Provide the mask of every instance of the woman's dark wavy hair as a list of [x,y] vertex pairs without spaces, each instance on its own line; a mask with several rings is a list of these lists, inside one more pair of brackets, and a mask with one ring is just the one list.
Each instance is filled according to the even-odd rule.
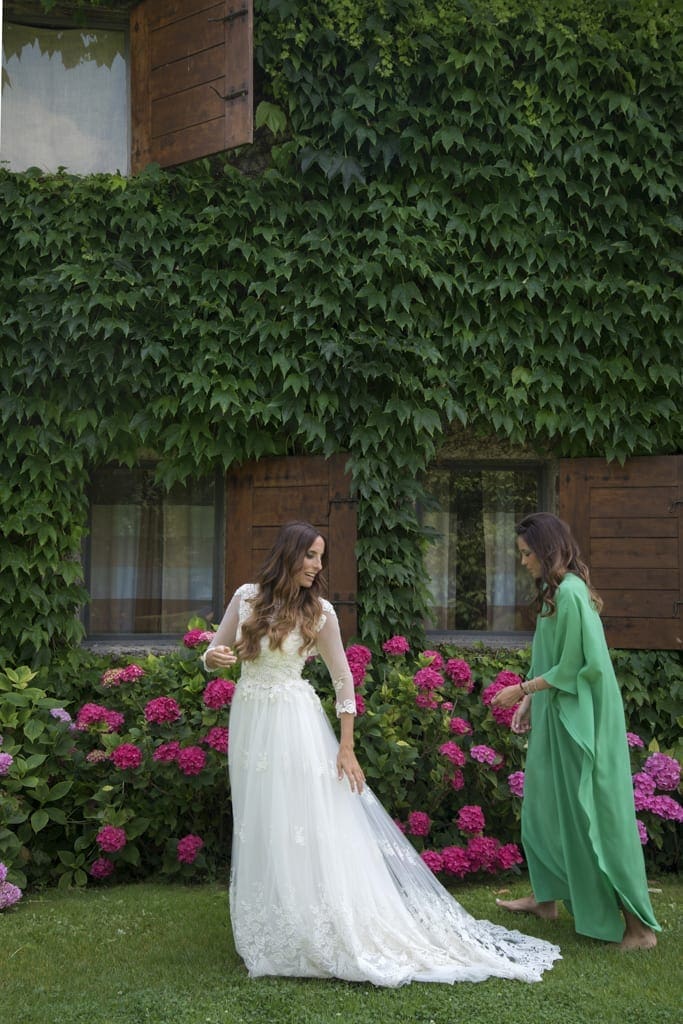
[[552,615],[555,611],[555,594],[558,587],[569,571],[584,581],[589,590],[592,602],[597,611],[601,610],[603,602],[591,584],[588,566],[582,560],[579,547],[567,523],[550,513],[538,512],[527,516],[519,522],[515,528],[516,534],[523,538],[528,547],[539,560],[541,567],[541,577],[536,580],[537,592],[533,602],[533,607],[537,614],[543,617]]
[[267,635],[270,649],[279,649],[286,635],[298,626],[303,638],[300,654],[313,646],[316,635],[316,625],[322,613],[321,595],[325,587],[325,582],[320,572],[310,587],[299,587],[294,578],[302,567],[306,552],[319,537],[326,543],[323,558],[323,570],[326,566],[327,544],[321,532],[308,522],[294,521],[282,526],[272,547],[256,576],[259,592],[252,601],[252,613],[241,625],[241,635],[235,649],[241,660],[254,660],[260,652],[261,639]]

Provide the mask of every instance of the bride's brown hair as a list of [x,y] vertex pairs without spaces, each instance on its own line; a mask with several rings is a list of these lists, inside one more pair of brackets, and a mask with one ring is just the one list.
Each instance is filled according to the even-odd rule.
[[588,586],[592,602],[597,611],[601,610],[603,602],[591,584],[588,566],[583,562],[578,544],[574,538],[569,527],[564,521],[549,513],[540,512],[528,515],[517,524],[515,531],[518,536],[522,537],[533,554],[538,558],[541,568],[541,576],[535,581],[537,590],[533,604],[535,612],[543,617],[552,615],[555,611],[555,593],[568,571],[576,575]]
[[285,524],[281,529],[270,551],[256,576],[258,592],[251,602],[252,612],[242,624],[240,638],[234,648],[241,660],[253,660],[259,655],[262,637],[267,637],[269,646],[273,650],[280,647],[285,636],[298,626],[303,640],[300,653],[313,646],[316,635],[316,626],[322,613],[321,594],[325,586],[322,574],[318,574],[310,587],[300,587],[294,578],[302,567],[306,553],[318,537],[325,541],[325,551],[322,557],[323,569],[326,564],[327,544],[320,531],[307,522],[296,521]]

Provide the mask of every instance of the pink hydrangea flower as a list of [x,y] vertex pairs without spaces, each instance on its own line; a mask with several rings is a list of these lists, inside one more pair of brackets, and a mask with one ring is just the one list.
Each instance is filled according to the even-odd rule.
[[14,762],[13,756],[7,753],[0,753],[0,777],[8,774],[9,770]]
[[452,711],[454,707],[454,706],[453,702],[449,701],[443,701],[441,705],[441,706],[444,711]]
[[678,761],[674,758],[656,751],[648,757],[643,767],[644,772],[654,778],[657,788],[668,791],[677,790],[680,784],[681,767]]
[[631,732],[627,732],[626,735],[628,746],[631,747],[643,748],[644,744],[643,740],[636,734]]
[[444,660],[442,656],[438,651],[430,650],[424,650],[420,656],[420,657],[429,659],[429,667],[436,670],[442,669],[444,665]]
[[108,688],[120,685],[120,676],[122,669],[118,668],[106,669],[100,678],[100,682],[103,687]]
[[111,753],[111,759],[115,766],[121,770],[138,768],[142,762],[142,752],[135,744],[125,743],[116,747]]
[[355,696],[356,714],[359,716],[364,714],[366,709],[365,705],[365,701],[360,693],[356,693]]
[[466,762],[466,755],[455,741],[449,741],[439,746],[439,753],[458,767],[462,767]]
[[108,853],[116,852],[124,847],[127,842],[127,835],[123,828],[107,825],[100,829],[96,836],[96,841],[101,850]]
[[473,834],[483,832],[485,825],[485,818],[482,808],[478,805],[466,805],[460,808],[456,821],[457,826],[460,831]]
[[97,748],[87,753],[85,762],[93,764],[104,762],[110,758],[108,752],[100,748]]
[[443,858],[441,854],[433,850],[425,850],[420,855],[422,859],[434,874],[440,873],[443,869]]
[[363,684],[368,667],[371,661],[372,655],[371,651],[366,647],[362,645],[350,645],[346,650],[346,656],[352,675],[355,687],[358,688]]
[[502,755],[498,753],[490,747],[482,744],[473,746],[469,749],[471,758],[481,763],[487,764],[497,769],[502,765],[503,761]]
[[657,795],[646,798],[646,802],[643,808],[653,813],[660,818],[679,822],[683,821],[683,807],[674,798],[663,795]]
[[217,726],[210,729],[203,741],[207,745],[219,752],[224,754],[228,752],[229,738],[228,728]]
[[206,763],[206,754],[199,746],[189,746],[179,750],[176,760],[181,771],[188,776],[200,774],[204,768]]
[[72,719],[71,715],[64,708],[59,707],[50,709],[50,716],[59,721],[63,723],[71,723]]
[[95,860],[91,865],[89,869],[89,872],[92,877],[99,879],[103,879],[111,875],[114,870],[114,863],[108,858],[101,857]]
[[457,768],[454,773],[451,779],[451,786],[454,791],[459,791],[463,789],[465,785],[464,775],[461,769]]
[[193,834],[189,834],[179,840],[177,846],[177,860],[182,863],[188,864],[192,864],[195,860],[199,852],[204,845],[204,841],[197,835]]
[[385,653],[391,655],[402,655],[408,653],[410,650],[410,646],[406,638],[401,635],[394,635],[382,644],[382,648]]
[[472,871],[483,870],[493,874],[496,869],[496,861],[497,855],[500,845],[499,841],[493,838],[481,836],[476,836],[468,840],[467,851]]
[[189,648],[194,648],[203,643],[210,643],[214,636],[214,632],[210,630],[194,629],[184,634],[183,639],[183,644]]
[[513,795],[521,798],[523,797],[524,783],[524,771],[517,771],[509,774],[507,780],[510,791]]
[[4,863],[0,862],[0,883],[4,883],[7,879],[8,869]]
[[77,730],[84,731],[94,726],[106,726],[106,731],[111,732],[117,732],[124,723],[124,718],[123,714],[93,703],[86,703],[77,714],[75,726]]
[[175,762],[181,748],[179,741],[171,741],[171,742],[160,744],[155,750],[153,756],[153,760],[159,762],[168,763]]
[[438,702],[432,697],[430,692],[429,691],[416,694],[415,701],[416,706],[422,709],[434,710],[438,708],[439,706]]
[[650,775],[644,772],[634,773],[632,777],[635,790],[641,794],[648,795],[653,795],[656,788],[656,783],[654,778]]
[[413,679],[414,684],[419,690],[430,691],[437,689],[443,686],[444,682],[442,675],[437,671],[428,665],[427,667],[420,669],[414,674]]
[[212,709],[217,710],[230,704],[233,698],[235,690],[235,683],[231,680],[221,678],[217,678],[209,682],[205,688],[203,695],[203,701],[206,706]]
[[176,700],[166,696],[160,696],[147,702],[144,709],[145,718],[149,723],[166,724],[177,721],[181,716],[181,710]]
[[418,811],[411,811],[408,816],[407,829],[408,833],[417,836],[424,836],[428,835],[431,827],[431,820],[429,816],[426,812]]
[[509,708],[493,707],[491,703],[496,694],[508,686],[518,685],[522,682],[521,677],[512,672],[502,671],[495,679],[482,693],[482,700],[484,704],[490,708],[492,716],[496,722],[509,728],[517,705]]
[[132,682],[140,678],[145,675],[145,671],[141,667],[136,664],[132,664],[120,670],[119,677],[119,683]]
[[473,731],[471,724],[466,720],[460,717],[455,717],[450,720],[449,727],[451,732],[457,735],[464,735],[471,734]]
[[640,819],[636,819],[636,822],[638,830],[640,841],[642,845],[646,845],[649,839],[649,836],[645,825]]
[[4,881],[0,883],[0,911],[9,908],[18,902],[22,896],[22,890],[18,887],[8,882]]
[[470,870],[470,858],[467,851],[461,847],[455,846],[450,846],[445,848],[441,852],[443,870],[448,873],[461,878],[465,876]]
[[467,662],[462,659],[453,658],[448,660],[445,667],[446,674],[449,678],[458,688],[465,689],[468,693],[472,691],[474,685],[471,668]]
[[513,843],[509,843],[500,846],[496,852],[495,861],[495,867],[501,870],[509,870],[514,866],[523,863],[523,857],[517,845]]

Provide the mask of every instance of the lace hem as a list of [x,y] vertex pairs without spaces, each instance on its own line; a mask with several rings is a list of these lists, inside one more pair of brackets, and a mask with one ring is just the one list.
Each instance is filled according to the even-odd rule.
[[336,702],[335,707],[337,717],[344,713],[347,714],[356,715],[357,711],[355,701],[347,699],[342,702]]

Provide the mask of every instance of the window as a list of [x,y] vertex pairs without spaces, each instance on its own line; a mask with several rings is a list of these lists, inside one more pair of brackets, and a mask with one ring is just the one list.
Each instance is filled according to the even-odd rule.
[[[61,166],[71,173],[118,172],[127,173],[129,168],[128,74],[126,32],[122,29],[49,27],[11,20],[13,16],[11,3],[2,30],[2,118],[0,130],[0,158],[12,170],[21,172],[34,165],[46,172],[56,172]],[[22,17],[18,9],[15,18]]]
[[434,467],[427,475],[426,489],[430,499],[420,511],[421,523],[437,541],[428,551],[427,560],[433,604],[427,629],[434,631],[469,631],[507,633],[530,629],[525,613],[531,595],[528,578],[521,568],[515,544],[514,526],[524,515],[543,507],[545,483],[543,468],[540,464],[477,465],[469,463],[450,463]]
[[128,468],[110,465],[94,474],[91,489],[90,528],[86,554],[86,582],[91,599],[85,613],[88,636],[139,634],[176,634],[184,632],[191,617],[197,615],[211,620],[223,610],[221,550],[222,494],[217,480],[206,480],[172,487],[169,492],[155,483],[153,467]]

